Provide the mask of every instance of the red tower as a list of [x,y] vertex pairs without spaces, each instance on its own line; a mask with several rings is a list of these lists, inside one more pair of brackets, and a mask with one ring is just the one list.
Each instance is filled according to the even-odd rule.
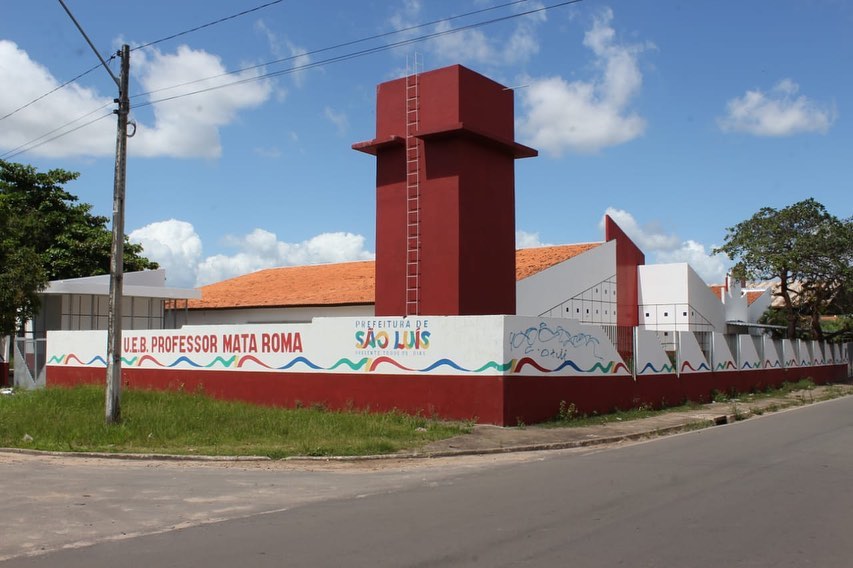
[[377,156],[376,193],[376,316],[515,314],[515,246],[514,159],[537,156],[537,151],[514,142],[513,91],[465,67],[457,65],[405,77],[378,85],[376,139],[352,145],[354,149]]

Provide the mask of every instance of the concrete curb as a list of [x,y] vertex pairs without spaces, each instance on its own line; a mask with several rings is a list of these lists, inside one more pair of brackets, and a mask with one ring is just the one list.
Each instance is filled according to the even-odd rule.
[[[5,453],[40,456],[69,457],[147,461],[222,462],[226,463],[279,461],[286,462],[320,463],[325,462],[348,463],[457,457],[569,449],[598,446],[646,439],[743,421],[754,417],[853,395],[852,391],[833,398],[813,400],[807,402],[786,397],[779,400],[778,406],[772,411],[757,413],[746,407],[730,413],[700,417],[685,417],[684,422],[669,426],[598,438],[480,448],[476,448],[427,452],[413,452],[359,456],[292,456],[277,460],[264,456],[227,456],[117,453],[101,452],[71,452],[35,450],[20,448],[0,448],[0,453]],[[736,409],[738,404],[745,405],[741,402],[734,402]]]
[[156,454],[148,453],[143,454],[98,452],[69,452],[25,449],[21,448],[0,448],[0,453],[5,453],[40,456],[61,457],[68,458],[70,457],[146,461],[185,461],[208,462],[248,462],[273,461],[268,456],[223,456]]
[[591,439],[565,441],[487,448],[448,450],[432,452],[413,452],[401,454],[388,454],[364,456],[297,456],[284,458],[284,461],[307,461],[311,462],[348,461],[356,462],[361,461],[405,459],[426,459],[480,455],[487,455],[569,449],[611,444],[629,441],[634,441],[682,432],[697,430],[732,422],[727,415],[715,418],[707,419],[699,419],[672,426],[627,434]]

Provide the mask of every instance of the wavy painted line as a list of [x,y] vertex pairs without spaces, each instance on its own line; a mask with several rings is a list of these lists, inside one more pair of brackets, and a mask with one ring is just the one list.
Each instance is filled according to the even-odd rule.
[[724,363],[720,363],[716,366],[716,370],[736,369],[736,368],[735,364],[731,361],[727,361]]
[[622,363],[618,363],[611,361],[605,365],[598,361],[588,369],[584,369],[578,366],[574,361],[570,360],[563,361],[559,366],[553,369],[548,369],[542,366],[535,361],[529,358],[521,358],[518,362],[512,372],[516,373],[521,372],[524,366],[528,365],[543,373],[558,373],[567,367],[570,367],[580,373],[586,374],[598,371],[605,374],[616,373],[621,368],[627,371],[627,367]]
[[484,372],[489,369],[494,369],[500,372],[506,372],[510,370],[514,363],[514,359],[506,363],[502,364],[492,361],[491,361],[478,368],[473,370],[473,372],[478,373]]
[[542,372],[546,373],[550,372],[550,371],[542,367],[535,361],[528,357],[524,357],[519,360],[515,370],[515,372],[521,372],[524,367],[528,365]]
[[186,356],[182,356],[166,366],[172,368],[182,363],[186,363],[195,368],[202,368],[202,365],[197,363],[191,359]]
[[219,363],[225,368],[232,367],[235,363],[236,359],[236,355],[234,355],[228,359],[223,358],[222,356],[218,356],[212,361],[209,364],[205,365],[205,368],[210,368]]
[[133,366],[136,362],[139,357],[135,356],[130,358],[121,357],[121,362],[129,366]]
[[774,362],[772,364],[770,360],[765,360],[764,367],[767,368],[777,368],[781,367],[781,362],[777,360]]
[[[459,371],[466,372],[472,372],[472,370],[462,367],[453,361],[446,359],[441,359],[433,363],[425,368],[421,369],[420,372],[430,372],[439,367],[443,366],[447,366]],[[497,363],[491,362],[486,364],[487,367],[490,364],[495,364]]]
[[315,364],[306,358],[301,356],[294,358],[294,359],[288,363],[277,368],[277,370],[285,370],[291,368],[297,364],[301,363],[312,369],[317,370],[323,370],[323,368]]
[[681,372],[684,372],[685,368],[687,368],[694,372],[698,372],[703,370],[706,371],[710,371],[710,368],[704,361],[695,369],[689,361],[683,361],[681,368]]
[[671,373],[675,371],[675,366],[672,364],[663,364],[661,368],[657,369],[652,363],[653,362],[648,362],[639,372],[638,374],[643,374],[650,368],[655,373]]
[[253,362],[264,368],[269,369],[274,368],[255,357],[251,355],[245,355],[240,358],[236,365],[238,368],[242,368],[246,362]]
[[620,362],[616,364],[612,370],[612,374],[617,374],[621,367],[625,372],[629,372],[629,370],[625,364],[621,362]]
[[157,366],[161,367],[165,367],[165,365],[151,355],[145,355],[140,358],[136,366],[140,366],[147,361],[151,361]]
[[358,371],[367,366],[370,360],[369,358],[363,358],[357,362],[355,362],[347,358],[342,358],[326,370],[334,370],[340,366],[345,366],[349,367],[352,371]]
[[372,361],[369,368],[369,372],[373,372],[377,369],[380,364],[386,363],[396,367],[402,370],[410,371],[414,371],[416,369],[409,368],[403,365],[397,361],[389,357],[383,356],[377,358]]
[[747,361],[743,363],[741,367],[742,371],[744,369],[758,369],[761,367],[761,363],[759,362],[754,363],[754,364]]
[[64,364],[63,359],[64,355],[57,355],[50,357],[47,362],[47,365],[54,364]]

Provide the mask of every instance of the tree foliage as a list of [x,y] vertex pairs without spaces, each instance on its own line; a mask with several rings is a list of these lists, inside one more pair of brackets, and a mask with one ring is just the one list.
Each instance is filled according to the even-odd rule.
[[[39,173],[34,167],[0,160],[0,253],[0,285],[2,326],[0,333],[9,334],[34,314],[38,307],[37,294],[51,280],[65,279],[105,274],[109,272],[112,236],[107,217],[92,214],[90,204],[79,202],[78,198],[64,189],[64,185],[76,179],[79,174],[59,169]],[[142,256],[142,246],[129,242],[125,235],[124,264],[126,272],[157,268],[157,264]]]
[[727,229],[724,245],[715,250],[736,261],[735,276],[763,280],[778,280],[780,289],[774,294],[782,299],[788,338],[796,338],[798,325],[804,317],[808,322],[814,338],[822,340],[821,316],[829,313],[842,314],[851,312],[850,300],[853,283],[853,220],[837,218],[826,211],[825,206],[810,198],[779,210],[767,207],[761,209],[749,219]]

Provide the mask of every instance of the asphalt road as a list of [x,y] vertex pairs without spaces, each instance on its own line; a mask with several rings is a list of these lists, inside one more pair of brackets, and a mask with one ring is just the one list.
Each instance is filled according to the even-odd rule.
[[[853,486],[853,396],[743,422],[636,444],[592,451],[558,452],[490,459],[450,461],[371,472],[259,472],[209,469],[196,478],[196,467],[165,469],[176,483],[175,495],[207,474],[226,498],[222,522],[190,523],[172,531],[170,515],[131,538],[98,540],[91,547],[78,540],[72,547],[36,556],[11,558],[0,566],[66,567],[131,566],[204,566],[210,568],[240,566],[544,566],[717,567],[721,566],[846,567],[853,565]],[[274,483],[260,506],[253,491],[239,484]],[[247,501],[239,515],[227,510],[240,504],[227,498],[234,489]],[[91,476],[123,476],[114,469],[99,467]],[[302,498],[277,497],[291,493]]]

